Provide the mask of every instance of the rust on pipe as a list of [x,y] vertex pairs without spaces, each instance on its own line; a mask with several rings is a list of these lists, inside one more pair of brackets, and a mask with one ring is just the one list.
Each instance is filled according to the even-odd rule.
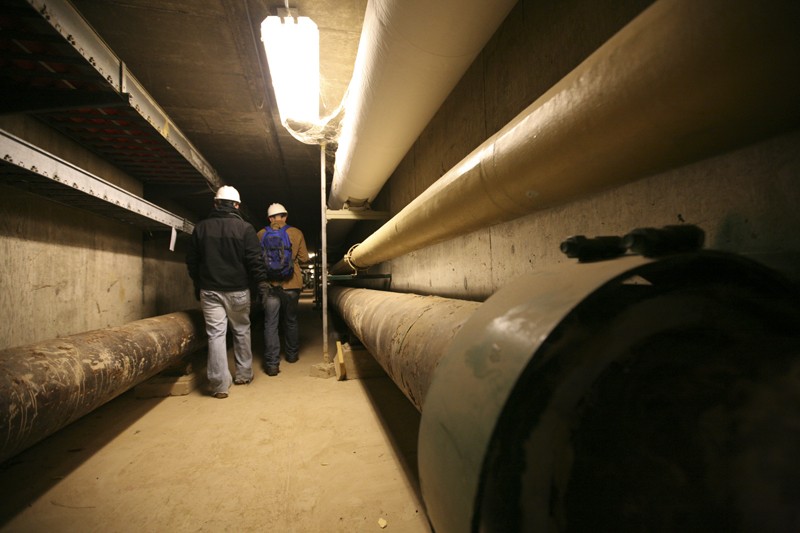
[[[509,220],[709,156],[796,126],[800,120],[800,62],[796,61],[800,51],[800,9],[795,1],[762,2],[749,0],[733,3],[726,0],[659,0],[641,14],[493,136],[466,157],[350,253],[347,259],[355,268],[365,268],[478,229]],[[335,275],[352,270],[343,260],[330,269]]]
[[417,409],[421,411],[424,399],[440,357],[463,324],[481,304],[477,302],[364,289],[348,288],[332,286],[329,290],[331,301],[350,328]]
[[136,321],[121,326],[87,332],[0,351],[0,463],[95,409],[207,344],[202,315],[199,310],[189,310]]

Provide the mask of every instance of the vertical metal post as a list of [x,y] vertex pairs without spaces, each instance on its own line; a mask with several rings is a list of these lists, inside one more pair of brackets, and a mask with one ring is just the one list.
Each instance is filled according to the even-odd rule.
[[321,270],[319,283],[321,283],[322,299],[322,323],[323,345],[323,359],[325,363],[331,363],[328,346],[328,319],[327,292],[328,286],[327,247],[327,214],[326,171],[326,143],[322,142],[320,145],[320,168],[321,190]]

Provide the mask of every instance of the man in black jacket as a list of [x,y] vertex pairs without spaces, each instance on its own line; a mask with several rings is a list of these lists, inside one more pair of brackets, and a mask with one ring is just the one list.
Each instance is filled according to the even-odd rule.
[[208,339],[208,377],[212,395],[216,398],[227,398],[232,379],[227,360],[226,336],[228,320],[232,326],[235,362],[234,384],[249,384],[253,378],[250,324],[250,281],[256,281],[262,294],[268,290],[266,267],[261,256],[261,247],[252,225],[244,221],[238,212],[241,201],[237,189],[223,185],[217,192],[214,201],[214,208],[208,217],[196,225],[191,237],[186,257],[186,263],[195,288],[195,295],[201,302]]

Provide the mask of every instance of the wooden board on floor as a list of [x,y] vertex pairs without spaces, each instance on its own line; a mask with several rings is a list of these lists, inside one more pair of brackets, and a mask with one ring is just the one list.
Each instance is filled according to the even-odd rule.
[[148,398],[186,395],[196,388],[198,384],[197,374],[193,372],[191,363],[185,361],[181,361],[135,387],[135,396],[138,398]]
[[335,369],[338,380],[355,379],[362,379],[376,377],[385,377],[386,373],[380,365],[364,346],[351,346],[350,344],[337,341],[337,349],[335,359]]

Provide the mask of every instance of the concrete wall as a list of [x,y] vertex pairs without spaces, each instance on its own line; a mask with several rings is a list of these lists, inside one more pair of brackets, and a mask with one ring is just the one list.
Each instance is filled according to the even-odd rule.
[[122,324],[142,317],[142,269],[140,232],[128,226],[43,199],[35,195],[9,187],[0,187],[0,210],[4,215],[0,219],[0,258],[2,273],[0,286],[0,349],[110,326]]
[[[111,326],[195,306],[191,284],[184,266],[180,239],[178,252],[168,252],[168,237],[164,235],[149,236],[133,226],[51,201],[27,191],[2,185],[0,180],[0,295],[0,349]],[[32,118],[0,116],[0,127],[110,182],[136,194],[141,194],[142,184]]]
[[[392,273],[392,290],[477,300],[483,300],[514,277],[548,265],[569,261],[559,250],[559,243],[570,235],[621,235],[636,227],[688,223],[698,225],[706,231],[706,248],[739,252],[757,258],[796,279],[800,277],[800,161],[800,132],[790,132],[770,139],[588,197],[413,252],[381,266],[380,270]],[[521,0],[514,9],[403,160],[375,202],[375,207],[396,213],[443,174],[514,117],[650,4],[647,0],[596,3],[588,0],[549,2]]]
[[158,234],[148,234],[144,235],[143,258],[143,276],[142,283],[144,316],[156,316],[190,308],[199,307],[199,302],[195,301],[193,287],[185,263],[185,257],[189,236],[185,234],[179,234],[174,251],[169,250],[170,235],[166,231]]

